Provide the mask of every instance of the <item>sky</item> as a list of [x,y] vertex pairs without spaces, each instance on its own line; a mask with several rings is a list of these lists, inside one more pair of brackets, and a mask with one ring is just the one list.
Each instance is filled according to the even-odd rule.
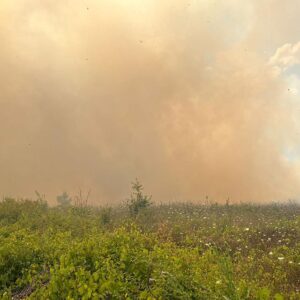
[[208,196],[211,201],[224,202],[229,198],[231,202],[266,202],[300,198],[300,25],[299,16],[300,2],[292,0],[228,0],[224,1],[202,0],[43,0],[2,0],[0,4],[0,144],[0,196],[34,197],[36,189],[51,203],[55,203],[55,197],[65,191],[74,197],[80,189],[85,193],[91,191],[90,202],[94,204],[113,205],[124,201],[130,192],[130,184],[136,177],[144,184],[146,193],[152,194],[154,202],[187,201],[202,203]]

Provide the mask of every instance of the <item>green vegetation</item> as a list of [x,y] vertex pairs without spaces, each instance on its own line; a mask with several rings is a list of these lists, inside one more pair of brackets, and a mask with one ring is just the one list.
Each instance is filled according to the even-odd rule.
[[40,198],[36,201],[5,199],[0,203],[0,299],[177,299],[221,299],[225,300],[258,299],[300,299],[300,207],[294,204],[284,205],[275,204],[262,206],[245,204],[237,205],[194,205],[190,204],[150,205],[150,198],[142,194],[142,187],[137,181],[133,187],[133,194],[127,206],[114,208],[99,208],[65,205],[51,208]]

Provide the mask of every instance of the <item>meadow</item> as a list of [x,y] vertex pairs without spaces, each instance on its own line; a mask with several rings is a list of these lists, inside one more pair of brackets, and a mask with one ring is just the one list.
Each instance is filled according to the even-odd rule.
[[0,299],[189,299],[218,299],[229,300],[252,299],[300,299],[300,206],[294,203],[261,205],[249,204],[229,204],[224,205],[212,204],[201,205],[189,204],[170,204],[150,205],[150,198],[145,197],[140,199],[134,194],[129,203],[112,208],[104,207],[90,207],[86,205],[60,205],[50,208],[43,199],[33,200],[17,200],[6,198],[0,203]]

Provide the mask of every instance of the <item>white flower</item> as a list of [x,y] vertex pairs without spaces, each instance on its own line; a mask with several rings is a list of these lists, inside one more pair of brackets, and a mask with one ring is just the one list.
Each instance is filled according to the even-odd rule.
[[284,260],[284,257],[278,257],[278,260]]

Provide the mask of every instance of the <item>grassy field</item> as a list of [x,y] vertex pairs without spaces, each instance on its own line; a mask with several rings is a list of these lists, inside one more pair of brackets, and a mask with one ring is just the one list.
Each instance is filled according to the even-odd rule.
[[193,299],[222,299],[226,300],[249,299],[300,299],[300,207],[295,204],[252,205],[248,204],[232,205],[195,205],[187,204],[151,205],[133,212],[132,207],[124,205],[113,209],[71,206],[49,207],[41,200],[36,201],[5,199],[0,203],[0,293],[1,299]]

